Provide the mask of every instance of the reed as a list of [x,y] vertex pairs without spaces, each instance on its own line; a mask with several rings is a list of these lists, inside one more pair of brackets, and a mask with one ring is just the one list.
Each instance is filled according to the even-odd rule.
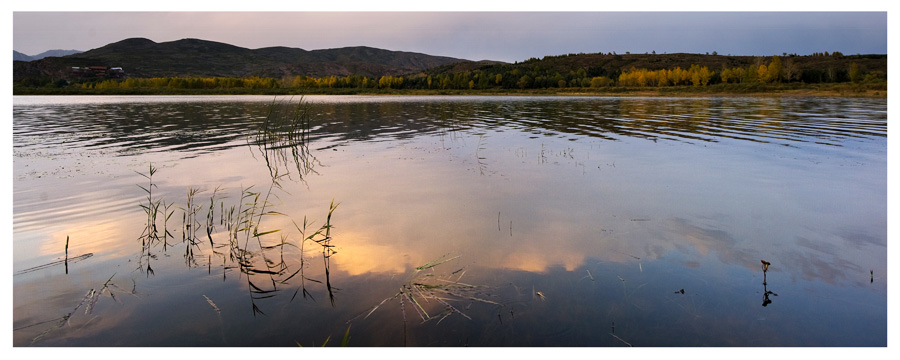
[[216,313],[219,322],[220,328],[220,332],[222,340],[223,343],[227,343],[224,332],[224,322],[221,313],[221,311],[215,303],[208,297],[204,294],[203,297]]
[[65,252],[65,261],[64,259],[65,267],[65,273],[68,274],[68,253],[69,241],[69,237],[68,235],[66,239]]
[[329,295],[329,299],[332,305],[335,306],[334,289],[331,285],[330,278],[330,259],[332,255],[336,254],[334,247],[331,243],[332,239],[331,232],[332,228],[331,219],[338,205],[332,199],[326,218],[326,222],[318,229],[310,235],[306,235],[309,223],[305,217],[302,228],[294,222],[295,226],[301,234],[300,249],[300,266],[297,272],[291,275],[289,279],[299,272],[301,276],[301,286],[294,293],[292,300],[296,297],[297,292],[302,290],[302,297],[312,296],[305,287],[305,280],[316,281],[306,277],[302,274],[305,262],[304,255],[304,245],[307,241],[311,241],[319,245],[322,249],[322,255],[326,279],[325,280],[326,289]]
[[778,294],[771,291],[767,289],[767,281],[766,276],[768,269],[771,264],[770,262],[761,259],[762,268],[764,275],[763,286],[764,284],[764,295],[763,299],[762,306],[765,307],[772,303],[770,296],[778,296]]
[[476,147],[475,156],[477,165],[480,175],[484,176],[487,165],[483,162],[486,158],[481,155],[480,151],[485,149],[483,139],[484,141],[484,134],[480,134],[478,143]]
[[167,226],[168,222],[174,213],[174,210],[168,210],[172,205],[171,203],[167,203],[163,202],[163,213],[166,215],[163,221],[163,246],[166,250],[168,243],[168,238],[174,238],[174,235],[169,231]]
[[312,112],[310,104],[301,97],[295,106],[291,104],[293,98],[282,102],[275,100],[270,104],[265,117],[257,128],[254,138],[256,146],[270,171],[270,175],[274,178],[281,168],[285,168],[284,174],[290,174],[289,169],[296,169],[300,182],[310,173],[315,173],[314,167],[319,163],[309,150],[310,134],[310,127]]
[[183,242],[188,242],[195,245],[198,241],[196,234],[200,224],[196,217],[201,207],[195,202],[194,197],[202,191],[197,188],[189,187],[187,193],[185,208],[182,208],[183,214],[183,219],[182,238]]
[[[333,215],[339,204],[332,200],[324,224],[316,228],[311,234],[308,230],[312,227],[305,216],[302,229],[295,221],[291,220],[300,232],[300,238],[295,238],[278,228],[266,229],[267,218],[271,216],[288,216],[275,209],[281,193],[286,193],[281,183],[287,174],[276,168],[267,187],[261,191],[257,191],[254,186],[241,187],[239,198],[227,208],[225,201],[228,197],[220,186],[213,189],[206,203],[198,202],[198,195],[205,191],[194,187],[188,187],[182,213],[182,240],[185,262],[188,267],[198,267],[200,259],[204,259],[208,272],[212,273],[213,255],[222,256],[223,278],[232,269],[237,269],[245,277],[253,315],[266,315],[258,301],[272,297],[279,293],[282,287],[299,274],[300,285],[297,291],[302,291],[303,297],[315,300],[307,287],[308,283],[323,284],[331,302],[335,307],[335,291],[340,290],[332,285],[330,259],[336,252],[333,242]],[[156,184],[152,182],[158,169],[151,165],[149,173],[141,175],[150,180],[150,185],[137,185],[147,193],[146,202],[141,204],[147,215],[147,224],[142,235],[142,253],[138,260],[139,268],[148,275],[155,274],[151,262],[158,258],[152,249],[160,234],[156,230],[157,216],[165,214],[163,225],[163,239],[173,236],[166,225],[173,214],[172,204],[166,203],[156,197]],[[316,243],[321,249],[325,276],[324,281],[308,278],[302,271],[309,264],[304,257],[306,242]],[[285,258],[285,249],[288,245],[301,248],[300,265],[295,269]],[[196,256],[204,251],[207,243],[212,254],[202,258]],[[197,236],[202,227],[206,232],[205,241],[200,241]],[[224,229],[220,234],[217,228],[220,224]],[[218,241],[220,236],[227,237],[226,241]],[[66,255],[64,262],[73,260]],[[287,134],[288,139],[294,139],[293,135]],[[274,257],[271,251],[278,251]],[[276,233],[280,236],[274,241]]]
[[436,325],[454,314],[469,320],[473,320],[470,316],[452,303],[459,302],[480,303],[496,306],[501,309],[503,305],[484,296],[484,286],[468,284],[460,281],[465,272],[460,269],[449,273],[437,274],[434,269],[460,257],[444,255],[415,268],[411,275],[401,284],[397,293],[384,299],[373,307],[349,320],[348,324],[358,319],[365,320],[387,303],[396,300],[398,301],[404,329],[403,337],[405,345],[407,337],[407,307],[411,307],[423,323],[436,320]]
[[69,320],[84,303],[93,297],[94,289],[90,289],[79,303],[73,310],[59,318],[41,322],[27,326],[15,329],[13,330],[15,331],[48,323],[53,323],[53,326],[49,327],[33,338],[30,343],[32,345],[40,340],[53,331],[61,328],[69,323]]
[[160,200],[155,200],[153,196],[153,189],[157,186],[153,182],[152,176],[158,171],[150,162],[148,172],[146,173],[136,172],[140,175],[144,177],[148,180],[149,184],[145,187],[139,184],[137,186],[141,188],[146,194],[147,204],[139,204],[147,216],[146,225],[143,232],[139,238],[144,242],[153,242],[159,240],[156,222],[161,202]]
[[41,325],[52,323],[53,325],[45,329],[31,340],[32,345],[43,338],[50,333],[63,327],[70,324],[70,320],[78,311],[83,306],[85,307],[84,314],[92,314],[92,313],[97,302],[104,293],[108,294],[114,301],[119,302],[112,290],[115,289],[123,292],[127,292],[132,294],[136,294],[135,288],[130,291],[124,290],[115,285],[112,280],[115,275],[114,273],[102,286],[99,292],[93,288],[87,291],[85,295],[77,305],[72,310],[61,317],[13,329],[16,331]]
[[212,234],[215,230],[215,216],[216,194],[220,192],[220,188],[218,185],[213,191],[210,199],[209,206],[207,210],[206,223],[206,233],[211,247],[216,247],[213,241]]
[[[62,264],[66,263],[66,260],[58,260],[33,267],[18,271],[13,274],[15,275],[19,275],[32,272],[49,268]],[[67,263],[75,263],[84,260],[93,256],[93,253],[88,253],[68,258]]]

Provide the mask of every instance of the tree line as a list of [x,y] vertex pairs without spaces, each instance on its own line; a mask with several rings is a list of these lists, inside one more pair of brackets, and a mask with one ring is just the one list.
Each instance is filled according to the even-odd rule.
[[295,76],[278,79],[267,77],[177,77],[111,79],[84,82],[76,86],[86,89],[141,89],[145,88],[194,89],[223,89],[227,88],[268,89],[286,88],[291,89],[334,88],[379,89],[418,89],[451,90],[581,88],[694,86],[701,87],[718,84],[788,83],[794,82],[821,83],[851,82],[856,83],[886,81],[886,75],[879,73],[864,73],[855,62],[851,62],[846,70],[833,67],[824,70],[802,69],[789,57],[772,56],[769,60],[760,58],[755,64],[742,67],[723,67],[716,71],[707,66],[693,65],[687,68],[676,67],[668,69],[649,70],[645,68],[632,68],[622,71],[609,71],[601,67],[584,67],[564,72],[554,71],[542,68],[539,62],[527,62],[515,65],[505,64],[489,65],[478,69],[449,73],[418,74],[399,76],[368,77],[359,75],[318,77],[306,76]]

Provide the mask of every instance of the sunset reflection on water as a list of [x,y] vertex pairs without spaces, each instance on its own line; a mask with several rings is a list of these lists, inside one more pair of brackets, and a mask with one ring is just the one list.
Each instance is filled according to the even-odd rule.
[[[14,345],[25,346],[50,327],[36,344],[50,346],[282,346],[312,339],[339,338],[351,323],[357,346],[622,346],[609,332],[615,322],[617,337],[642,346],[883,346],[886,339],[886,254],[886,108],[878,99],[411,97],[307,97],[313,116],[302,142],[261,144],[252,134],[272,99],[240,97],[136,102],[98,99],[94,102],[24,99],[14,109],[14,270],[21,271],[65,258],[65,237],[70,239],[69,255],[94,254],[68,267],[54,266],[14,275]],[[81,304],[64,328],[34,325],[65,316],[91,292],[111,283],[118,287],[116,298],[104,293],[90,317]],[[165,209],[156,224],[172,233],[158,241],[146,241],[147,187]],[[450,289],[460,292],[453,314],[424,292]],[[134,324],[171,331],[144,337],[123,331]],[[197,221],[187,230],[188,196],[193,190]],[[327,223],[329,237],[301,240]],[[419,308],[396,294],[433,300]],[[64,134],[65,142],[46,142],[48,133]],[[190,326],[172,327],[183,318],[197,319]],[[150,181],[144,175],[151,164],[158,169]],[[420,310],[437,319],[419,323]],[[814,334],[794,334],[805,326],[817,329]],[[767,272],[760,270],[760,259],[772,263]],[[866,305],[852,308],[838,306],[848,301]],[[869,336],[847,335],[865,328]],[[671,324],[690,324],[679,332]]]

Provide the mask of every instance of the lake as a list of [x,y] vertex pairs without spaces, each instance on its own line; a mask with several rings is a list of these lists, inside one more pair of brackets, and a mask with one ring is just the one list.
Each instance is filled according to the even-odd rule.
[[622,97],[310,96],[305,97],[211,96],[21,97],[13,97],[12,151],[13,217],[13,346],[20,347],[320,346],[413,347],[887,347],[887,99],[791,97],[664,98]]

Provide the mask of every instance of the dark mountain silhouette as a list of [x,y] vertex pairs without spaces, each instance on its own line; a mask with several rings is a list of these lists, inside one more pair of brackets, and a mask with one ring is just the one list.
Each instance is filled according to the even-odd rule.
[[46,58],[26,63],[14,63],[14,78],[33,76],[58,76],[65,73],[74,66],[93,66],[122,67],[129,76],[140,77],[194,76],[207,77],[232,77],[255,76],[280,78],[297,75],[318,77],[356,75],[375,77],[386,75],[401,75],[420,72],[433,67],[468,61],[468,60],[409,52],[393,51],[361,46],[319,50],[309,50],[285,47],[271,47],[256,49],[249,49],[218,42],[195,39],[186,39],[159,43],[143,38],[130,38],[95,49],[72,55]]

